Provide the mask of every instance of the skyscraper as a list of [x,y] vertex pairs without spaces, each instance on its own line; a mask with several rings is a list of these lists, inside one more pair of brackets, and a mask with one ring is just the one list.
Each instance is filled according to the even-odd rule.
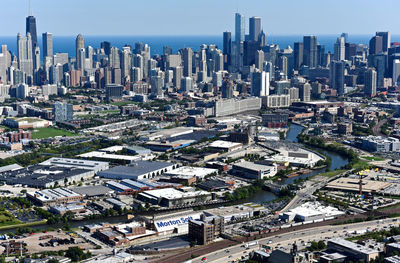
[[344,86],[344,73],[345,65],[344,61],[332,61],[330,65],[330,88],[336,90],[338,95],[342,95],[345,93]]
[[315,68],[317,65],[317,40],[316,36],[304,36],[303,41],[304,48],[303,51],[303,64],[310,67],[311,68]]
[[372,55],[378,54],[383,51],[383,38],[380,36],[375,36],[373,37],[372,37],[369,43],[369,53]]
[[399,86],[400,84],[400,61],[399,59],[395,59],[394,61],[393,59],[393,71],[392,75],[393,85],[395,86]]
[[258,36],[260,35],[261,31],[261,18],[259,17],[254,17],[256,16],[249,18],[249,40],[256,41],[258,41]]
[[54,118],[56,122],[65,121],[71,121],[73,118],[73,105],[71,104],[56,102],[57,103],[53,104],[53,112]]
[[294,45],[294,67],[297,71],[300,68],[303,63],[303,43],[301,42],[295,42]]
[[230,63],[231,59],[232,47],[231,32],[223,32],[223,47],[224,63],[224,67],[227,71],[229,65],[232,63]]
[[18,62],[18,66],[20,70],[26,74],[26,76],[33,76],[33,54],[34,56],[32,49],[32,41],[30,33],[28,33],[26,38],[24,37],[19,33],[17,36],[17,46]]
[[79,62],[83,60],[81,59],[85,60],[83,59],[85,58],[80,58],[80,51],[81,49],[85,50],[85,41],[82,35],[80,34],[79,34],[76,39],[76,60],[78,68],[79,70],[81,65],[78,64],[80,64]]
[[193,52],[191,48],[184,48],[183,51],[183,67],[184,65],[183,72],[183,76],[186,77],[191,77],[192,75],[192,62]]
[[52,33],[46,32],[42,34],[43,48],[43,58],[53,56],[53,42]]
[[334,60],[341,61],[341,60],[345,60],[345,38],[343,37],[339,37],[334,45]]
[[34,16],[30,15],[26,18],[26,34],[30,33],[32,40],[32,46],[35,47],[36,47],[38,43],[37,40],[36,21],[36,19]]
[[239,43],[244,41],[245,39],[245,17],[242,15],[238,13],[236,13],[235,16],[235,42]]
[[103,41],[102,43],[101,41],[101,47],[104,51],[104,53],[108,56],[110,53],[111,47],[111,43],[107,41]]
[[376,95],[377,79],[377,73],[373,68],[369,68],[365,73],[364,82],[365,82],[364,93],[365,95],[370,96],[374,96]]
[[382,48],[383,52],[387,52],[388,50],[391,46],[391,36],[390,32],[376,32],[376,36],[378,36],[382,37]]
[[251,73],[251,95],[254,96],[260,97],[267,96],[269,95],[270,83],[270,77],[268,72],[262,71],[255,71]]

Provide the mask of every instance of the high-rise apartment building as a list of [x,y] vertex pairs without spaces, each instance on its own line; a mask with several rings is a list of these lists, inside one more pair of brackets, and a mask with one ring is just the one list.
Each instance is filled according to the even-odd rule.
[[374,96],[376,95],[377,81],[377,73],[373,68],[369,68],[365,73],[364,81],[365,85],[364,90],[365,95],[370,96]]

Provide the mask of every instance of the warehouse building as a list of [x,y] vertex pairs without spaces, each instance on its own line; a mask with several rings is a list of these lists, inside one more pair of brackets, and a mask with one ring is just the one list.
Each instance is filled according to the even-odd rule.
[[231,152],[232,151],[240,149],[243,145],[242,143],[219,140],[216,140],[207,146],[217,151]]
[[62,186],[67,184],[70,182],[78,182],[82,180],[91,178],[94,174],[93,170],[79,168],[37,164],[24,168],[6,172],[0,173],[0,180],[7,184],[14,185],[19,185],[21,184],[36,188],[49,188],[57,186]]
[[344,215],[345,213],[333,207],[321,205],[319,202],[308,202],[300,206],[283,213],[278,216],[283,221],[288,222],[292,221],[303,222],[307,222],[322,221],[328,219],[332,219],[341,215]]
[[105,186],[101,185],[97,185],[95,186],[84,186],[71,188],[71,190],[86,197],[87,198],[94,198],[108,196],[112,195],[114,192],[113,190]]
[[355,262],[369,262],[373,259],[377,259],[379,255],[379,251],[368,247],[364,246],[339,238],[335,238],[333,239],[329,239],[327,243],[328,245],[328,250],[339,252],[341,254],[346,255],[348,260],[352,260]]
[[122,195],[132,195],[134,194],[134,190],[132,188],[114,181],[109,181],[105,183],[106,186],[111,189],[116,191],[117,192]]
[[207,176],[215,175],[219,174],[217,169],[208,168],[196,167],[182,166],[182,167],[177,168],[166,173],[163,175],[170,176],[182,176],[182,175],[190,177],[197,177],[197,179],[203,179]]
[[255,203],[245,203],[245,204],[233,206],[225,207],[221,207],[210,209],[205,210],[203,211],[206,216],[216,216],[224,218],[224,222],[228,222],[238,220],[249,218],[269,213],[269,210],[263,206]]
[[122,180],[123,179],[130,179],[134,180],[148,178],[153,178],[156,176],[170,171],[178,165],[171,163],[167,162],[147,161],[136,161],[127,166],[117,166],[104,171],[99,172],[98,175],[105,178],[112,179]]
[[[360,193],[360,180],[356,178],[355,178],[342,177],[328,183],[325,188],[329,190],[352,192]],[[391,183],[389,182],[380,181],[363,179],[361,183],[362,189],[361,189],[363,193],[378,193],[391,186]]]
[[177,190],[173,188],[163,189],[151,190],[140,193],[137,198],[141,201],[155,205],[159,205],[165,207],[171,208],[178,207],[196,205],[206,203],[212,200],[211,193],[203,191],[186,192],[182,192]]
[[277,172],[277,165],[269,166],[246,161],[242,161],[233,165],[232,170],[232,174],[233,174],[237,176],[249,179],[258,180],[258,179],[269,178],[275,176]]
[[165,235],[175,233],[184,234],[188,234],[188,228],[189,220],[195,220],[200,219],[201,213],[193,210],[189,209],[177,212],[161,214],[156,214],[149,216],[141,216],[140,218],[144,220],[148,229],[155,230],[160,235]]
[[107,162],[95,161],[79,159],[63,158],[53,157],[39,164],[43,165],[54,166],[70,168],[77,168],[90,170],[94,172],[95,173],[105,170],[109,168],[109,163]]
[[38,204],[51,206],[79,202],[83,200],[83,196],[82,195],[71,190],[66,188],[57,188],[55,189],[47,189],[28,192],[27,193],[27,198]]

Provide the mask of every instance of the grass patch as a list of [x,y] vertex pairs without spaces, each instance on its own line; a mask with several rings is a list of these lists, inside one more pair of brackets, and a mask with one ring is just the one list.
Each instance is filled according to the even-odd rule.
[[339,174],[344,172],[347,170],[334,170],[326,172],[320,174],[314,175],[317,176],[332,177],[339,175]]
[[47,220],[46,219],[39,221],[24,223],[20,222],[20,221],[16,219],[14,219],[18,221],[18,223],[5,225],[1,226],[0,225],[0,230],[3,230],[12,229],[16,227],[28,227],[33,226],[46,224]]
[[117,102],[113,102],[109,103],[112,105],[119,106],[125,106],[131,104],[136,104],[132,101],[119,101]]
[[382,161],[386,159],[376,156],[363,156],[362,158],[369,161]]
[[352,168],[357,170],[358,169],[364,169],[369,166],[369,162],[364,160],[359,159],[359,160],[356,161],[352,166]]
[[35,139],[40,139],[53,137],[58,136],[77,136],[77,134],[66,130],[59,129],[52,127],[48,127],[46,128],[37,128],[32,134],[32,138]]
[[6,211],[0,211],[0,227],[14,225],[18,225],[22,223],[22,222],[17,219],[10,213]]

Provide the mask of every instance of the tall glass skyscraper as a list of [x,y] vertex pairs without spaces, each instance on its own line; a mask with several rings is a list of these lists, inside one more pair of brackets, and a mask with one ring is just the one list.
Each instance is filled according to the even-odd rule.
[[317,65],[317,37],[315,36],[304,36],[303,41],[304,48],[303,53],[303,63],[311,68],[315,68]]
[[253,41],[257,41],[259,36],[261,32],[261,18],[259,17],[251,17],[249,20],[249,39]]
[[235,16],[235,41],[240,43],[241,42],[245,40],[245,16],[238,13],[236,13]]
[[33,16],[31,15],[26,18],[26,34],[30,33],[31,34],[32,42],[32,46],[35,47],[37,46],[37,37],[36,22],[36,18]]

